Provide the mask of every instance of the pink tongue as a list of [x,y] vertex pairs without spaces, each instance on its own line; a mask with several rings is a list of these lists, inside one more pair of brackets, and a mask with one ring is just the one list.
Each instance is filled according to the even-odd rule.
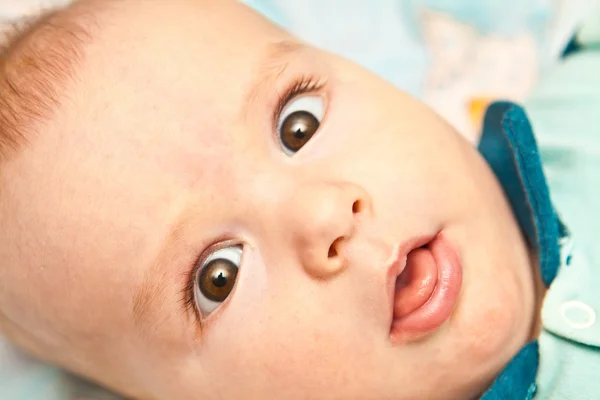
[[437,280],[438,269],[431,251],[427,248],[419,248],[412,251],[408,254],[406,267],[397,279],[396,284],[394,304],[394,318],[398,319],[414,311],[424,305],[430,298],[434,290]]

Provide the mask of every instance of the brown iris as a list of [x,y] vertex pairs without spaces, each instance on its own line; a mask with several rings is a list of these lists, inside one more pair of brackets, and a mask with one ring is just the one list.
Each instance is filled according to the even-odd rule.
[[280,135],[282,144],[288,149],[293,152],[299,151],[311,138],[316,132],[319,127],[319,121],[314,115],[306,111],[295,111],[286,117],[280,129]]
[[234,286],[236,279],[238,268],[234,263],[226,259],[216,259],[205,265],[200,273],[198,285],[201,293],[208,299],[217,302],[222,302],[227,298]]

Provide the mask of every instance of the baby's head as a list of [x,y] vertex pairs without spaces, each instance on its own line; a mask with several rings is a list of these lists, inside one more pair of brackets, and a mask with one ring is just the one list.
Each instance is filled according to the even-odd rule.
[[535,277],[527,248],[504,195],[488,166],[471,146],[422,104],[356,65],[302,43],[234,0],[122,1],[87,1],[42,19],[4,53],[2,60],[0,203],[0,331],[29,352],[139,399],[426,399],[471,398],[482,392],[531,335],[536,320]]

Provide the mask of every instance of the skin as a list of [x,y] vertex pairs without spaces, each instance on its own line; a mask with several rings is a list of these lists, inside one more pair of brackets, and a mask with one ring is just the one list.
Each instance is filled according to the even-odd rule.
[[[127,395],[141,399],[461,399],[479,396],[532,334],[539,310],[535,287],[539,285],[528,250],[497,181],[476,151],[427,107],[372,74],[343,59],[310,47],[284,46],[286,67],[271,72],[271,81],[256,85],[264,63],[281,41],[300,42],[235,1],[162,1],[122,1],[86,52],[86,58],[57,115],[45,124],[41,135],[0,171],[4,188],[0,202],[0,242],[9,244],[0,252],[0,300],[3,332],[36,355],[78,372]],[[442,231],[456,251],[463,265],[462,289],[450,319],[428,336],[391,342],[386,260],[399,242]],[[194,312],[182,305],[182,292],[199,256],[208,246],[226,241],[245,245],[235,290],[217,310],[199,324]],[[324,99],[325,115],[315,136],[292,157],[283,152],[272,120],[278,98],[300,76],[313,76],[326,85],[309,95]],[[333,243],[337,255],[328,255]]]

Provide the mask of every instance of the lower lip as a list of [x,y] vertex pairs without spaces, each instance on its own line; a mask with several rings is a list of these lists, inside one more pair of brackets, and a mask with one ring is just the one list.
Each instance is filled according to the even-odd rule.
[[[390,338],[393,343],[407,342],[417,340],[438,329],[451,315],[459,295],[462,283],[462,265],[456,252],[444,235],[440,233],[427,245],[435,261],[437,269],[437,281],[434,289],[429,299],[420,307],[409,314],[398,319],[393,318],[390,331]],[[394,296],[392,296],[392,310],[393,306]]]

